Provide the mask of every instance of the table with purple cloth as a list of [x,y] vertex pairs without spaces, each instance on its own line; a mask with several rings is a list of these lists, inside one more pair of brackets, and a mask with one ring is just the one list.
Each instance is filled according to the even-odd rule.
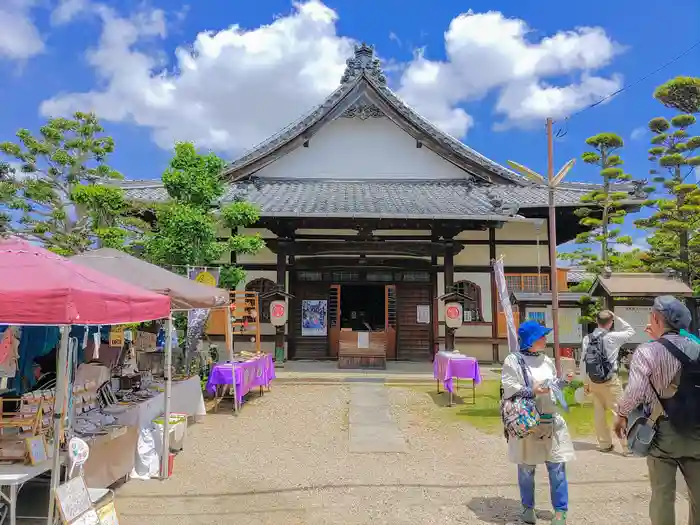
[[264,354],[243,362],[217,364],[211,370],[205,389],[212,394],[217,394],[219,387],[232,386],[235,371],[236,399],[234,400],[236,408],[241,406],[244,396],[257,387],[262,395],[264,386],[269,389],[271,381],[276,377],[272,355]]
[[450,405],[452,405],[452,398],[454,391],[454,378],[472,380],[472,396],[474,404],[475,402],[475,385],[481,383],[481,376],[478,361],[474,358],[457,354],[453,356],[445,352],[439,352],[435,355],[434,364],[434,377],[437,381],[438,393],[440,393],[439,386],[440,382],[442,382],[446,391],[450,393]]

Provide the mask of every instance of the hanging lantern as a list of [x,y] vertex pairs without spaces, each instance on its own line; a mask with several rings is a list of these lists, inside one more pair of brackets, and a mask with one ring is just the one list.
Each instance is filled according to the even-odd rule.
[[250,338],[250,341],[253,343],[257,342],[256,341],[256,337],[254,336]]
[[243,322],[243,326],[244,328],[248,328],[249,324],[248,320],[246,318]]

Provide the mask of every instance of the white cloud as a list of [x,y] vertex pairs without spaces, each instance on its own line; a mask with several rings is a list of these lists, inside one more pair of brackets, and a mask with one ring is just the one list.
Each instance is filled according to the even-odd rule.
[[633,239],[633,243],[629,246],[621,244],[616,244],[615,247],[616,250],[623,253],[630,252],[636,250],[646,251],[650,248],[648,243],[645,237],[640,237],[642,238]]
[[100,43],[88,53],[88,61],[95,69],[105,88],[89,92],[59,95],[43,103],[40,111],[45,115],[65,115],[78,109],[95,111],[101,118],[114,121],[129,121],[152,128],[155,141],[164,148],[170,148],[175,140],[193,140],[200,146],[234,154],[262,140],[311,109],[337,87],[347,59],[352,51],[352,41],[336,34],[336,13],[317,0],[296,5],[291,15],[279,17],[270,24],[247,31],[237,25],[218,31],[200,32],[191,45],[184,45],[175,50],[176,62],[169,70],[157,54],[149,54],[137,46],[147,38],[164,37],[166,30],[164,14],[159,10],[143,12],[128,18],[123,18],[104,6],[99,11],[103,27]]
[[[191,44],[182,44],[175,52],[175,62],[169,63],[146,42],[163,38],[170,22],[162,11],[150,9],[125,18],[109,7],[94,8],[102,23],[102,35],[96,47],[88,52],[88,60],[97,74],[100,87],[88,92],[59,94],[41,105],[43,115],[65,115],[77,110],[94,110],[102,119],[132,123],[152,129],[155,142],[167,149],[177,140],[187,140],[234,156],[300,117],[337,87],[354,41],[337,33],[337,13],[318,0],[308,0],[294,4],[293,12],[276,18],[270,24],[247,30],[235,25],[223,30],[200,32]],[[600,28],[580,28],[530,42],[526,22],[491,12],[482,14],[463,14],[454,19],[445,34],[447,61],[432,61],[419,51],[409,63],[402,66],[388,60],[400,94],[421,113],[446,131],[462,137],[475,121],[460,105],[497,91],[495,112],[503,116],[500,126],[525,125],[549,116],[558,117],[576,110],[615,90],[622,81],[615,74],[606,79],[593,73],[609,63],[619,48]],[[65,0],[63,19],[71,19],[80,0]]]
[[647,134],[647,128],[643,127],[640,126],[633,129],[630,135],[631,140],[635,141],[640,140]]
[[25,60],[40,53],[44,50],[44,42],[38,29],[31,19],[31,11],[35,6],[34,0],[1,0],[0,5],[0,59],[4,58],[14,60]]
[[[619,88],[622,80],[618,74],[606,78],[593,75],[593,71],[609,64],[620,48],[607,35],[603,29],[586,27],[560,33],[535,41],[527,38],[531,30],[523,20],[506,18],[502,13],[492,11],[480,14],[469,12],[454,18],[445,34],[447,61],[433,61],[419,55],[408,69],[401,82],[400,94],[411,104],[421,109],[423,114],[457,136],[464,135],[472,121],[459,106],[463,102],[479,100],[492,91],[497,91],[496,112],[504,117],[497,127],[528,125],[548,117],[560,118],[596,101]],[[564,77],[569,78],[568,82],[555,85],[552,81]]]
[[51,23],[58,25],[67,23],[71,21],[80,14],[90,11],[91,7],[92,7],[89,0],[59,0],[59,2],[51,14]]

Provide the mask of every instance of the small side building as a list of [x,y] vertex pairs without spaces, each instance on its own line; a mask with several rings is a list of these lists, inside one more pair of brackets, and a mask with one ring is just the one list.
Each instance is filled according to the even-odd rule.
[[590,296],[602,298],[604,306],[611,310],[618,316],[624,319],[634,327],[636,332],[632,339],[627,346],[634,346],[649,341],[649,336],[643,331],[648,323],[652,305],[655,298],[664,295],[672,295],[686,302],[693,315],[693,331],[697,334],[698,318],[697,298],[693,297],[692,289],[669,273],[607,273],[598,277],[592,286]]

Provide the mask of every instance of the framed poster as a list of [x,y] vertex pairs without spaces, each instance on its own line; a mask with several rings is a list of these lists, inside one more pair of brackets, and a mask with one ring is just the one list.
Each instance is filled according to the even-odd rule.
[[39,435],[25,439],[27,450],[30,460],[31,465],[36,465],[49,459],[47,451],[47,447],[44,435]]
[[302,336],[327,336],[327,320],[328,322],[327,300],[302,300],[302,317],[301,321],[302,325]]

